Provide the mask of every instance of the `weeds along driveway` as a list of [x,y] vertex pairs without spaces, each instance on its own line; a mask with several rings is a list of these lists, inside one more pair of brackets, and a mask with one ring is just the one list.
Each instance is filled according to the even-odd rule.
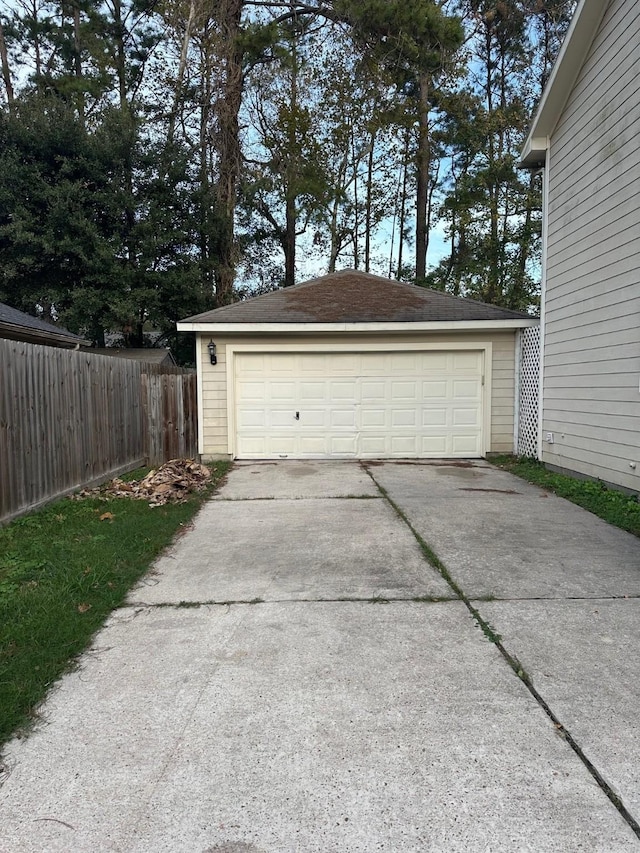
[[[568,670],[583,665],[570,659],[571,637],[538,636],[538,629],[589,633],[584,619],[563,624],[553,609],[531,615],[526,607],[562,608],[564,598],[539,598],[554,585],[542,570],[536,582],[516,561],[500,557],[500,533],[472,545],[480,501],[497,512],[530,515],[540,491],[483,465],[466,468],[426,465],[286,462],[236,466],[220,494],[203,508],[194,524],[130,596],[129,606],[116,611],[77,671],[64,678],[43,709],[44,724],[26,742],[12,742],[5,758],[9,771],[0,792],[0,851],[167,851],[241,853],[281,851],[622,851],[639,849],[635,824],[601,778],[626,762],[605,749],[600,766],[591,767],[572,726],[583,714],[579,694],[560,696]],[[625,534],[606,543],[618,549],[599,588],[597,566],[587,573],[590,593],[634,582],[633,560]],[[544,677],[544,698],[513,671],[516,656],[531,670],[535,688]],[[440,555],[448,580],[427,562],[420,538]],[[566,588],[579,589],[579,569],[567,556]],[[573,598],[567,606],[598,607],[603,619],[609,619],[607,605]],[[606,648],[611,662],[620,639],[621,622]],[[503,647],[489,640],[490,623],[504,634]],[[509,571],[531,584],[519,596]],[[540,561],[532,542],[525,554],[534,568]],[[602,708],[607,704],[605,677],[598,687]],[[561,724],[577,739],[573,749]],[[627,777],[638,767],[636,750]],[[504,600],[479,601],[492,594]]]

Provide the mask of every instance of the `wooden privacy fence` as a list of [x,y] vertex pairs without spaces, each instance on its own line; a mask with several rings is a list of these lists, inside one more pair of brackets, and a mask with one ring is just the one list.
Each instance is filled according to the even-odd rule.
[[194,457],[197,452],[197,422],[196,375],[194,371],[143,363],[119,358],[0,339],[0,521],[4,521],[55,497],[144,464],[156,465],[175,457]]

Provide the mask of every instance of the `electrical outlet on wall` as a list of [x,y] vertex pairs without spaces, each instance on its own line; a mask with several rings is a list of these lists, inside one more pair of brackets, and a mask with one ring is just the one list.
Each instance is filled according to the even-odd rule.
[[554,444],[554,434],[551,432],[546,432],[545,435],[545,441],[550,444]]

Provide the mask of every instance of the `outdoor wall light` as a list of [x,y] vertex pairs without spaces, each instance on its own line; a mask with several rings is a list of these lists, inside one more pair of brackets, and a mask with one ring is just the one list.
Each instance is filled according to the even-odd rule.
[[207,346],[209,352],[210,360],[211,365],[217,365],[216,346],[212,339],[209,343]]

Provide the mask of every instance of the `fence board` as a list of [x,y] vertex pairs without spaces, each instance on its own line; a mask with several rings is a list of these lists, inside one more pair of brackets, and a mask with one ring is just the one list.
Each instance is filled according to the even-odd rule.
[[147,462],[155,465],[179,456],[195,457],[197,453],[196,375],[194,371],[0,339],[0,523],[56,497]]

